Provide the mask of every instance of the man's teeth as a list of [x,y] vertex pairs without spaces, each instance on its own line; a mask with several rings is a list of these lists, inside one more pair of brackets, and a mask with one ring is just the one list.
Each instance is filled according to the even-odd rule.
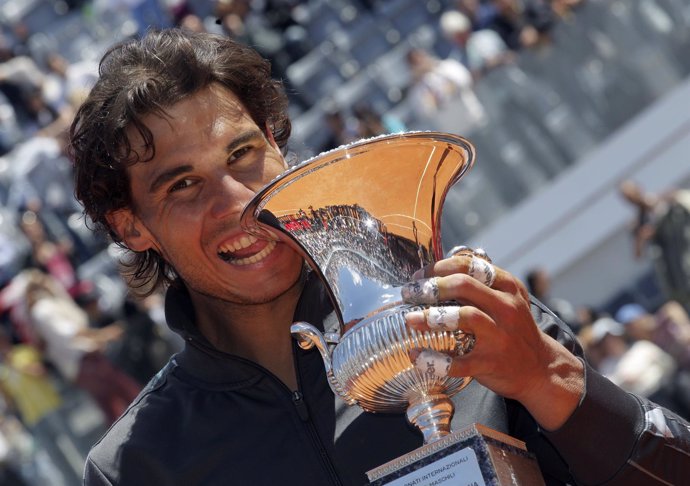
[[229,253],[241,250],[250,246],[254,244],[258,240],[256,236],[250,235],[244,235],[239,239],[234,241],[219,248],[219,251],[225,253]]
[[268,235],[277,240],[279,239],[278,235],[270,228],[265,227],[264,229]]
[[[225,260],[228,261],[234,265],[244,265],[256,263],[260,261],[270,254],[276,246],[276,241],[268,241],[266,246],[259,252],[255,254],[248,257],[235,259],[233,258],[225,258],[224,254],[220,256]],[[248,246],[253,243],[253,242],[249,244],[235,250],[239,250]],[[252,237],[254,242],[258,239]],[[246,239],[243,236],[242,240]],[[237,244],[234,245],[236,248]]]

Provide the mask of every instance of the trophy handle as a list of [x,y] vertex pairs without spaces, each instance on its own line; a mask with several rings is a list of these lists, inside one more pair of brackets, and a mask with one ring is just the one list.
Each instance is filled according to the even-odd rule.
[[[354,405],[356,402],[344,389],[333,373],[331,356],[331,352],[328,347],[329,343],[326,338],[317,328],[310,324],[305,322],[294,322],[291,327],[291,334],[298,340],[298,344],[301,348],[306,350],[316,346],[320,353],[323,359],[329,384],[333,392],[344,400],[349,405]],[[337,338],[329,333],[327,336],[331,342],[337,342]]]

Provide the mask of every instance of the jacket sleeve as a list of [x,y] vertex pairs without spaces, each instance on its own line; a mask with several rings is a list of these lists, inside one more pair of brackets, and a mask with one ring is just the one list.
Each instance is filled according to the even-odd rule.
[[545,434],[563,457],[578,484],[589,485],[599,484],[616,485],[683,484],[690,476],[690,429],[688,423],[673,413],[643,398],[627,393],[587,366],[586,373],[586,392],[580,405],[564,426],[557,431]]
[[108,440],[99,442],[90,452],[85,463],[83,486],[169,486],[177,484],[200,484],[204,480],[196,478],[191,479],[177,475],[173,467],[167,465],[158,458],[148,454],[143,450],[124,446],[120,443],[112,444]]
[[86,486],[114,486],[112,482],[108,479],[93,461],[88,457],[85,464],[84,472],[83,485]]
[[[568,466],[572,478],[580,485],[593,485],[628,486],[658,484],[683,484],[690,476],[690,424],[674,413],[643,398],[624,391],[585,364],[585,392],[579,406],[565,424],[555,432],[542,432],[559,453]],[[556,338],[570,350],[583,359],[581,348],[570,331],[539,302],[535,302],[537,322],[544,331]]]

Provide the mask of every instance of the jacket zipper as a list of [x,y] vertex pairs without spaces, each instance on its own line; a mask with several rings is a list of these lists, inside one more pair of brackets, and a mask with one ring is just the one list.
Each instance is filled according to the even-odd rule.
[[295,341],[293,341],[293,359],[294,363],[298,390],[292,391],[292,399],[300,419],[304,422],[310,437],[318,453],[327,472],[331,478],[334,486],[342,486],[342,483],[337,473],[334,465],[319,435],[315,425],[311,418],[303,395],[301,391],[301,378],[298,360],[298,349]]
[[272,379],[281,387],[289,393],[299,418],[304,422],[309,436],[315,447],[326,471],[332,480],[333,486],[343,486],[339,478],[333,463],[326,450],[311,419],[307,406],[304,400],[303,394],[299,390],[301,387],[301,379],[299,371],[298,358],[298,351],[296,341],[293,341],[293,361],[295,368],[298,390],[293,391],[272,373],[265,368],[251,361],[224,353],[206,345],[191,337],[186,338],[190,344],[212,355],[225,359],[234,359],[242,361],[257,369]]
[[300,418],[303,422],[307,422],[310,419],[308,410],[306,404],[303,399],[303,396],[301,392],[297,390],[292,392],[292,399],[298,414]]

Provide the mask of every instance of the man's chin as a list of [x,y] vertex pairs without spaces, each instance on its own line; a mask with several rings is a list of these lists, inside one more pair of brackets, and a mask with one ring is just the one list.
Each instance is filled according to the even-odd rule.
[[225,303],[231,305],[237,305],[254,306],[270,304],[293,292],[299,293],[303,282],[303,272],[300,272],[291,283],[278,287],[274,288],[275,281],[269,283],[269,285],[258,285],[254,283],[246,286],[246,292],[239,293],[214,289],[210,291],[207,289],[202,289],[190,284],[186,284],[192,293],[196,293],[206,299],[210,299],[219,303]]

